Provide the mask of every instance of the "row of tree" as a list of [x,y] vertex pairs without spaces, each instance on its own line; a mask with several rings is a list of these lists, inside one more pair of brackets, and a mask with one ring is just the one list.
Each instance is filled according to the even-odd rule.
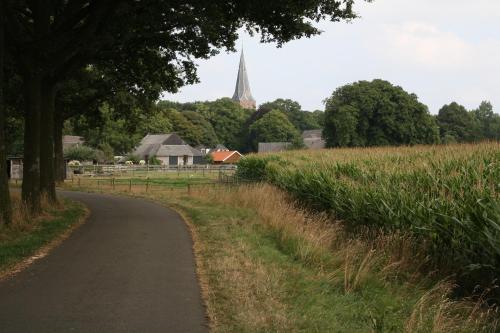
[[383,80],[363,81],[337,88],[326,102],[324,128],[324,136],[329,147],[353,146],[374,146],[428,144],[463,142],[474,142],[484,140],[500,140],[500,115],[494,113],[491,103],[483,101],[477,110],[468,111],[462,106],[454,102],[441,108],[437,116],[431,115],[427,106],[420,102],[415,94],[408,93],[401,88]]
[[[294,142],[297,146],[301,146],[301,131],[322,128],[322,117],[324,113],[320,111],[311,112],[303,111],[296,101],[280,99],[262,104],[257,111],[243,108],[229,98],[223,98],[210,102],[178,103],[166,101],[151,103],[145,107],[136,106],[133,98],[129,98],[132,105],[124,106],[124,101],[116,106],[107,101],[98,106],[96,112],[78,115],[67,120],[63,129],[64,134],[83,136],[87,144],[104,152],[111,149],[115,155],[125,155],[131,152],[146,134],[159,134],[176,132],[192,146],[214,147],[218,144],[223,144],[229,148],[245,152],[256,151],[259,142]],[[110,154],[100,154],[108,157],[108,162]]]
[[[0,0],[0,214],[3,222],[11,221],[11,208],[5,166],[5,109],[13,107],[24,117],[23,144],[24,162],[22,199],[32,212],[36,213],[40,208],[40,197],[44,192],[51,201],[56,201],[55,183],[61,142],[58,127],[70,113],[86,113],[85,103],[74,109],[66,107],[82,97],[77,89],[65,99],[60,89],[70,91],[81,84],[97,97],[103,93],[116,96],[122,91],[130,93],[139,99],[155,100],[161,91],[175,92],[183,85],[197,82],[194,59],[211,57],[221,49],[233,50],[240,28],[253,34],[259,32],[262,41],[280,44],[304,36],[308,37],[321,33],[314,25],[323,18],[335,21],[352,19],[356,16],[352,9],[352,1],[336,0],[293,1],[259,1],[213,0],[209,1],[117,0],[69,0],[65,1],[43,0]],[[16,81],[20,82],[19,107],[15,104],[5,107],[4,91],[13,91]],[[93,85],[87,85],[91,81],[106,88],[92,92]],[[87,81],[88,71],[92,77]]]

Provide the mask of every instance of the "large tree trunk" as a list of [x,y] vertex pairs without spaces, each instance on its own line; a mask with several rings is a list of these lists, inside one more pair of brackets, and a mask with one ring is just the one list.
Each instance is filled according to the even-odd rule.
[[3,8],[3,0],[0,0],[0,223],[10,224],[12,217],[12,210],[8,185],[7,172],[5,138],[4,130],[5,108],[3,95],[4,79],[4,55],[5,45],[4,22],[4,18],[5,8]]
[[54,119],[55,87],[49,80],[45,80],[42,85],[41,98],[41,104],[40,149],[40,189],[42,193],[46,195],[50,202],[56,202],[55,179],[54,160]]
[[56,110],[55,114],[54,133],[54,139],[55,161],[55,178],[56,182],[60,183],[64,182],[65,178],[65,170],[66,166],[65,165],[63,149],[63,140],[62,136],[64,120],[62,114],[62,110]]
[[25,120],[24,145],[24,161],[23,172],[22,195],[23,202],[26,204],[32,213],[40,212],[40,120],[41,84],[42,82],[40,74],[36,73],[34,70],[29,73],[25,73],[23,79],[25,95],[25,112],[24,116]]

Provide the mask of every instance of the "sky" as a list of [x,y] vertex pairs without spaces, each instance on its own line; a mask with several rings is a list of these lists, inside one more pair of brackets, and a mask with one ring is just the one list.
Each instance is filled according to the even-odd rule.
[[[252,93],[258,104],[281,98],[289,98],[301,103],[303,110],[324,110],[323,102],[338,87],[361,80],[384,79],[418,96],[420,101],[428,106],[431,113],[436,114],[443,105],[455,101],[470,109],[476,108],[484,99],[492,102],[496,113],[500,112],[500,0],[379,0],[369,3],[358,1],[354,8],[361,17],[349,23],[340,22],[334,23],[325,21],[318,24],[323,33],[318,36],[293,41],[278,49],[275,44],[261,44],[258,38],[242,33],[237,45],[240,52],[242,44]],[[223,52],[207,60],[197,61],[200,84],[183,87],[177,94],[164,94],[163,99],[183,102],[213,100],[223,97],[231,97],[234,91],[240,54]]]

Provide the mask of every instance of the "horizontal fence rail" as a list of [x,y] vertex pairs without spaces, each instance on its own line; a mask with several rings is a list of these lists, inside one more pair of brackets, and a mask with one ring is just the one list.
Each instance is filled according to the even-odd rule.
[[183,173],[208,174],[223,172],[224,173],[234,173],[236,170],[236,165],[201,165],[196,164],[192,165],[92,165],[68,166],[68,178],[70,178],[72,174],[78,175],[101,176],[127,175],[156,174],[154,173],[160,174],[175,173],[179,174]]
[[99,190],[123,190],[131,192],[135,190],[145,191],[147,192],[157,190],[181,190],[185,191],[189,194],[192,188],[198,187],[236,185],[248,183],[250,181],[243,180],[231,174],[220,174],[218,178],[211,179],[169,178],[126,178],[104,177],[95,178],[78,176],[65,181],[76,188],[96,188]]

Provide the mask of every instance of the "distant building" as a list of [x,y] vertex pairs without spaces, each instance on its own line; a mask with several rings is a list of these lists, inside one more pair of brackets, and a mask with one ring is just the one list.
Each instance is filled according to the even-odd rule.
[[235,90],[232,100],[240,104],[243,108],[252,109],[256,109],[256,102],[251,93],[247,72],[244,59],[244,54],[242,49],[240,60],[238,73]]
[[214,152],[229,151],[229,149],[225,146],[222,144],[217,144],[215,147],[210,149],[210,152]]
[[322,132],[321,128],[316,130],[307,130],[302,133],[303,142],[307,149],[324,149],[326,145],[325,139],[324,141],[322,137]]
[[210,148],[204,145],[199,145],[195,147],[196,149],[200,150],[203,156],[210,154],[208,153],[223,151],[229,151],[229,149],[225,146],[222,144],[217,144],[214,148]]
[[210,154],[212,158],[214,164],[234,164],[238,162],[241,159],[242,155],[237,151],[217,151]]
[[175,133],[169,134],[147,135],[142,139],[139,145],[132,154],[140,159],[147,161],[151,158],[154,157],[159,160],[165,165],[184,165],[203,164],[204,160],[201,151],[198,150],[190,146]]
[[69,148],[78,147],[83,146],[85,143],[84,137],[78,136],[65,135],[64,137],[63,135],[63,149],[65,150]]
[[259,143],[258,144],[258,153],[259,153],[280,152],[285,151],[291,148],[291,143],[289,142],[261,142]]
[[7,171],[8,179],[19,180],[23,178],[23,157],[17,156],[8,156],[7,159]]

